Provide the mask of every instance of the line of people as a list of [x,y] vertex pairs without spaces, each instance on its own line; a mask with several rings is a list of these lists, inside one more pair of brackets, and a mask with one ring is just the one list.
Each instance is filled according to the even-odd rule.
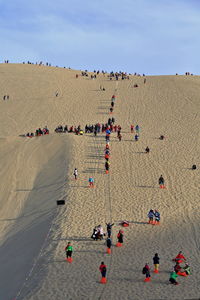
[[49,134],[49,130],[46,125],[43,129],[40,128],[36,129],[35,133],[31,132],[30,134],[29,132],[24,135],[23,136],[31,138],[35,136],[35,137],[44,135],[48,135]]

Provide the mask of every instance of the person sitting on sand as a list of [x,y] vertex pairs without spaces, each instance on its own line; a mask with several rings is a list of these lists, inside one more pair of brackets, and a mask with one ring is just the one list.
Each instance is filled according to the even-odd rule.
[[97,240],[98,238],[98,231],[96,226],[93,230],[93,232],[91,236],[91,237],[93,240]]
[[174,267],[174,271],[175,271],[177,275],[183,276],[187,276],[186,272],[185,272],[179,264],[179,262],[176,262],[176,265]]
[[102,240],[104,235],[103,227],[100,225],[98,225],[97,229],[97,233],[98,239]]
[[178,276],[174,270],[170,273],[170,276],[169,280],[171,284],[178,285],[178,281],[177,283],[176,279]]
[[191,270],[189,264],[187,263],[186,263],[184,268],[183,266],[183,269],[186,273],[186,275],[190,275],[191,274]]

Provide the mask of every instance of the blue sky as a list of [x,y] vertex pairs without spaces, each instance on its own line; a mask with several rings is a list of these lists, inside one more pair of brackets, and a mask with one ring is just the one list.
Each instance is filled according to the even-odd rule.
[[195,74],[200,74],[200,0],[84,0],[30,0],[0,0],[0,59],[2,63],[6,58],[13,62],[20,62],[29,60],[33,62],[40,61],[49,62],[53,65],[70,67],[74,69],[86,69],[91,70],[95,69],[134,72],[156,75],[182,73],[189,71]]

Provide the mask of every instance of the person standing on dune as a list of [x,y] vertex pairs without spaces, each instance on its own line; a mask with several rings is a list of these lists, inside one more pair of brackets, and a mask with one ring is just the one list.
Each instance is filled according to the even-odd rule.
[[165,188],[164,184],[165,182],[163,177],[162,174],[159,178],[159,182],[160,188]]
[[66,256],[67,260],[69,257],[71,259],[72,254],[73,250],[73,248],[70,242],[69,241],[66,247],[65,248]]
[[77,168],[75,168],[74,171],[73,175],[74,175],[75,180],[77,180],[78,172]]

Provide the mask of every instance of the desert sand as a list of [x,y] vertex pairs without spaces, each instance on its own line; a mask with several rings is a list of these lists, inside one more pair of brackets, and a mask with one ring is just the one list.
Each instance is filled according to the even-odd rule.
[[[0,196],[0,300],[18,299],[34,300],[93,299],[198,299],[200,295],[200,227],[199,223],[200,215],[199,169],[200,163],[200,99],[200,76],[148,76],[145,85],[142,77],[130,76],[130,80],[111,81],[100,73],[94,81],[90,77],[74,76],[82,72],[62,68],[16,64],[0,64],[0,75],[1,96],[0,103],[0,160],[1,165],[0,178],[1,183]],[[117,95],[113,115],[117,124],[122,125],[122,142],[118,141],[116,133],[111,134],[111,162],[109,174],[105,174],[104,160],[105,134],[78,136],[72,133],[57,134],[53,131],[59,124],[71,126],[80,124],[84,130],[85,124],[106,123],[109,117],[110,100],[113,94]],[[114,222],[112,237],[113,245],[117,241],[116,237],[122,220],[129,220],[130,226],[124,229],[124,245],[120,248],[113,246],[111,255],[106,254],[105,241],[93,241],[90,237],[94,226],[100,224],[106,229],[105,222]],[[186,278],[178,277],[179,286],[169,285],[169,274],[175,264],[171,260],[182,250],[192,270],[192,275]],[[147,261],[153,271],[153,256],[158,251],[160,258],[160,274],[152,274],[151,281],[146,284],[141,270]],[[157,209],[161,214],[161,223],[158,227],[147,224],[149,209]],[[47,125],[50,131],[48,136],[30,138],[19,136]],[[102,260],[107,264],[107,285],[100,284],[99,266]],[[69,240],[74,248],[72,264],[66,262],[64,248]],[[139,141],[135,142],[130,129],[131,124],[139,124],[141,131]],[[166,182],[166,190],[159,189],[158,178],[162,173]],[[88,176],[95,177],[95,185],[93,189],[88,188]],[[78,168],[78,181],[73,180],[73,169]],[[56,201],[62,199],[66,201],[65,206],[57,206]],[[143,153],[147,145],[151,149],[149,154]],[[167,138],[162,141],[158,139],[161,133]],[[197,164],[197,171],[190,170],[193,164]],[[9,94],[9,100],[3,100],[3,96]],[[105,86],[105,91],[100,90],[100,85]],[[133,88],[134,83],[138,83],[138,88]]]

